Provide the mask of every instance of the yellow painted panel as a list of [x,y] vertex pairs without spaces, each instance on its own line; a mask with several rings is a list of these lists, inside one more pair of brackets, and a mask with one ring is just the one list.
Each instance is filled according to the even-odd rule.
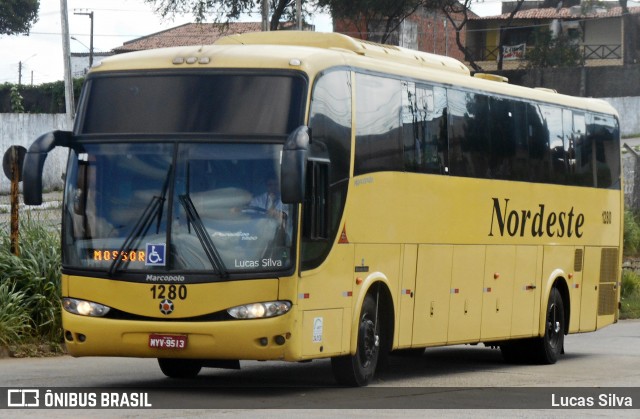
[[513,306],[511,326],[511,337],[529,337],[538,334],[539,306],[539,299],[541,283],[541,261],[542,263],[540,248],[536,246],[521,246],[516,249],[515,272],[513,292]]
[[582,297],[584,258],[584,247],[576,247],[574,250],[574,265],[567,278],[567,283],[570,293],[571,305],[569,329],[569,333],[577,333],[580,329],[580,322]]
[[485,257],[485,246],[454,246],[452,275],[451,279],[448,338],[448,343],[455,343],[479,341],[482,311],[482,293]]
[[413,346],[415,347],[445,344],[447,340],[449,313],[451,276],[453,260],[453,246],[447,245],[419,245],[416,279],[415,302],[413,325]]
[[303,312],[302,352],[303,357],[313,355],[317,356],[340,353],[342,348],[342,323],[343,309],[333,309],[329,310],[316,310]]
[[601,248],[597,247],[585,247],[584,264],[581,298],[580,323],[580,332],[592,331],[596,329],[596,323],[598,304],[598,292],[601,252]]
[[[487,246],[486,254],[482,300],[482,315],[481,340],[487,340],[504,339],[510,337],[512,305],[512,298],[514,283],[516,246]],[[519,311],[520,307],[514,308]]]
[[399,306],[398,324],[396,328],[398,331],[398,347],[409,347],[412,342],[414,307],[415,286],[416,282],[417,254],[418,245],[404,245],[402,277],[402,284],[398,298]]

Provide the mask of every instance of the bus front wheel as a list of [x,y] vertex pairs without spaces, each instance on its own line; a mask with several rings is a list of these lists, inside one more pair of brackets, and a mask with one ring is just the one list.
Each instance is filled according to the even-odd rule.
[[372,294],[368,294],[363,303],[359,319],[356,354],[352,355],[337,357],[332,358],[331,362],[333,373],[337,381],[341,384],[349,386],[366,386],[371,380],[375,372],[380,353],[380,322],[378,318],[378,306],[375,298]]
[[160,368],[164,375],[171,378],[191,378],[196,377],[202,368],[202,364],[200,360],[186,359],[157,358]]

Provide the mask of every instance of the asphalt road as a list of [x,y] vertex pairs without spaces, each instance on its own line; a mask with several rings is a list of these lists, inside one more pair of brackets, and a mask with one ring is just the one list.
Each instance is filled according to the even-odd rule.
[[[334,383],[329,361],[321,360],[305,363],[263,362],[242,362],[242,370],[204,369],[196,379],[175,381],[164,377],[154,359],[112,358],[74,358],[66,356],[54,358],[0,359],[0,391],[37,387],[44,390],[82,392],[110,392],[119,390],[148,393],[154,410],[92,410],[92,415],[98,417],[195,417],[199,416],[236,417],[281,417],[293,408],[296,416],[309,418],[334,416],[363,417],[398,417],[402,408],[402,416],[417,417],[434,414],[436,407],[438,417],[476,417],[490,412],[493,417],[553,417],[580,416],[639,417],[640,402],[640,320],[627,320],[593,333],[567,336],[565,343],[566,353],[557,364],[548,366],[504,364],[499,351],[479,345],[428,349],[423,356],[392,357],[389,369],[379,372],[373,384],[365,389],[340,388]],[[634,405],[632,410],[609,409],[559,410],[565,397],[594,398],[596,406],[602,393],[606,402],[604,407],[610,408],[610,394]],[[0,411],[0,417],[29,417],[29,409]],[[68,417],[70,410],[49,410],[46,417]]]

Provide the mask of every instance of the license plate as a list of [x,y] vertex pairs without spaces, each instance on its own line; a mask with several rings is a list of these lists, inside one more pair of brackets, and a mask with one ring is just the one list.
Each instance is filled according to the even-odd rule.
[[187,335],[177,335],[155,334],[149,334],[149,348],[164,349],[181,350],[186,348],[187,342]]

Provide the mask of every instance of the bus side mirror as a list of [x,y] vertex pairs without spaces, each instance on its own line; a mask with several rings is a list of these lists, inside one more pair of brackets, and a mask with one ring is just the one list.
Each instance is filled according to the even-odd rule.
[[281,165],[281,199],[284,204],[294,204],[303,202],[305,193],[307,166],[310,138],[309,128],[306,126],[300,126],[291,133],[284,144]]
[[23,197],[25,205],[38,205],[42,204],[42,177],[44,164],[48,154],[52,150],[57,146],[69,147],[73,137],[72,133],[68,131],[54,131],[42,135],[35,140],[29,148],[25,156],[22,173],[23,187]]

